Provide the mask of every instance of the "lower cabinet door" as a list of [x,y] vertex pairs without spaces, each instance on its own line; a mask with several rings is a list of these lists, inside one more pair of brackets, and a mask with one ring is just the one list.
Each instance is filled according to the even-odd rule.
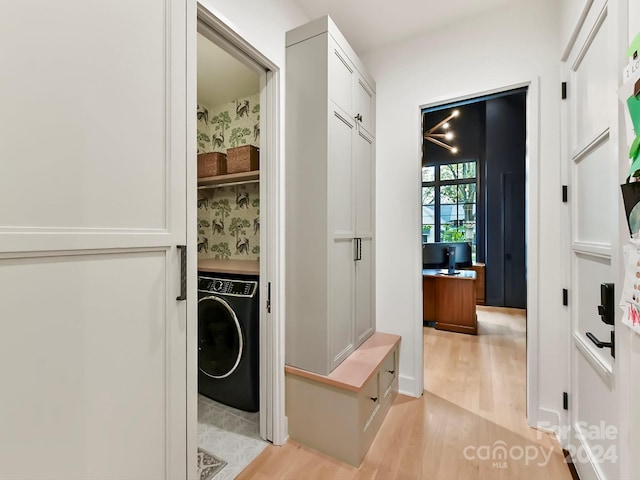
[[394,349],[386,358],[382,364],[379,375],[380,375],[380,396],[383,398],[387,398],[392,393],[393,387],[393,383],[397,376],[397,349]]
[[379,386],[379,373],[376,373],[371,379],[360,393],[359,398],[359,403],[360,423],[361,431],[366,431],[373,419],[380,405]]
[[375,298],[373,274],[373,243],[372,238],[361,238],[359,241],[359,260],[355,262],[355,280],[356,284],[355,288],[356,296],[355,320],[356,334],[356,348],[358,347],[372,335],[375,329]]
[[332,290],[330,304],[329,328],[330,334],[330,350],[331,354],[330,363],[330,371],[338,366],[355,348],[354,341],[353,322],[354,298],[353,243],[352,239],[343,239],[339,238],[334,241],[332,250],[331,271],[331,280]]

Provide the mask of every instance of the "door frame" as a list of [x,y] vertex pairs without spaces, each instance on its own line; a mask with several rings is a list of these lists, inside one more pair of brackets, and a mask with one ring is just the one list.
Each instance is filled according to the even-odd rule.
[[[284,404],[284,320],[283,312],[284,296],[283,193],[283,173],[281,158],[281,84],[279,67],[222,20],[220,15],[197,2],[189,2],[188,23],[187,98],[189,115],[188,122],[188,134],[196,138],[196,61],[197,53],[196,34],[198,22],[205,24],[216,44],[238,59],[261,72],[260,98],[261,102],[261,149],[260,195],[263,200],[261,207],[261,226],[260,241],[262,246],[260,260],[260,325],[267,328],[260,328],[260,435],[275,445],[284,444],[287,434]],[[187,348],[187,440],[188,478],[197,478],[196,459],[198,442],[197,433],[197,407],[198,401],[197,376],[197,294],[195,285],[191,285],[189,293]],[[187,278],[197,278],[197,209],[187,208],[187,228],[189,252]],[[188,205],[195,205],[197,196],[197,155],[196,142],[188,142]],[[271,312],[267,311],[268,284],[271,285]]]
[[[538,422],[538,390],[537,386],[538,370],[539,280],[539,216],[540,136],[539,132],[540,116],[540,77],[532,77],[512,84],[502,85],[492,89],[475,92],[456,97],[434,100],[419,106],[420,126],[422,122],[422,109],[430,108],[527,87],[526,114],[526,139],[527,147],[525,158],[526,179],[525,183],[526,213],[526,256],[527,288],[526,333],[527,421],[530,426],[536,426]],[[416,329],[414,335],[415,364],[423,366],[418,370],[422,373],[415,383],[416,387],[415,395],[419,397],[424,389],[424,367],[422,305],[422,277],[420,269],[416,284],[419,288]],[[421,205],[418,205],[415,230],[417,232],[416,264],[421,265],[421,224],[422,218]],[[421,131],[417,142],[416,183],[421,188],[421,178],[422,136]],[[419,190],[415,198],[421,198]]]

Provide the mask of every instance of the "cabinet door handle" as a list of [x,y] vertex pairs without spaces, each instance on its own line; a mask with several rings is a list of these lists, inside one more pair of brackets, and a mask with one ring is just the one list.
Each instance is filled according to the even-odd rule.
[[182,301],[186,300],[187,280],[186,267],[187,269],[187,249],[186,245],[177,245],[177,249],[179,250],[180,254],[180,295],[175,300]]
[[378,397],[370,397],[370,398],[373,402],[377,402],[378,401]]
[[395,370],[388,370],[388,373],[392,375],[395,373]]
[[358,237],[356,237],[352,240],[354,240],[354,261],[357,261],[362,260],[362,239]]

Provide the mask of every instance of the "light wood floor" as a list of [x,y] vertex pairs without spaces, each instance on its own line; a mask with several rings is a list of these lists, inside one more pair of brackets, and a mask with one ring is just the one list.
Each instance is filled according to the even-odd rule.
[[[356,468],[291,441],[280,447],[270,446],[240,474],[239,479],[290,479],[295,480],[324,479],[429,479],[440,480],[463,479],[520,479],[571,480],[571,475],[556,441],[551,437],[527,426],[525,417],[526,405],[525,316],[522,310],[478,307],[479,332],[477,336],[439,331],[432,328],[424,328],[425,391],[420,399],[399,395],[360,467]],[[490,458],[507,450],[506,459]]]

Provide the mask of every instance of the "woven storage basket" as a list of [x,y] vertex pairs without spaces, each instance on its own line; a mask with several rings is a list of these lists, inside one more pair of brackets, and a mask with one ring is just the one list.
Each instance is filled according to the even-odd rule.
[[227,173],[227,155],[219,152],[213,152],[209,153],[199,154],[197,160],[197,178],[220,175],[223,175]]
[[227,173],[234,173],[245,172],[259,169],[259,148],[252,145],[239,146],[241,147],[229,148],[227,151]]

